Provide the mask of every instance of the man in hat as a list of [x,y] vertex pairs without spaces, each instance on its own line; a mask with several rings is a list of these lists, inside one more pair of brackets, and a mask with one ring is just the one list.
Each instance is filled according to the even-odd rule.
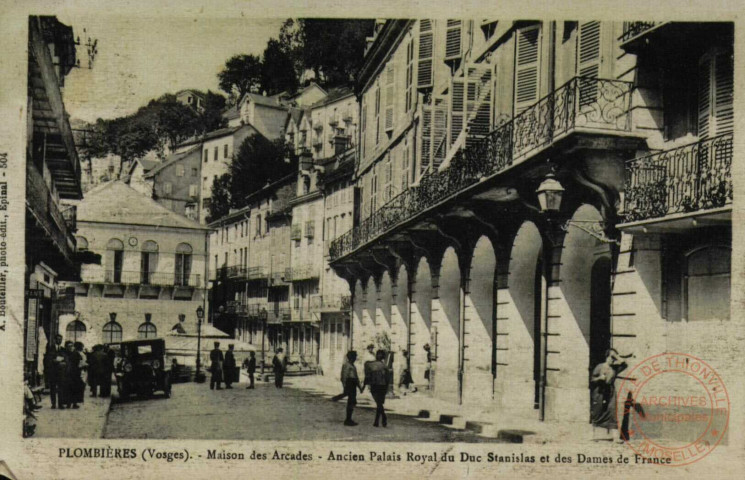
[[232,385],[234,378],[236,367],[236,361],[234,355],[234,345],[229,343],[228,350],[225,354],[223,369],[224,371],[224,379],[227,389],[233,389]]
[[48,343],[44,363],[45,371],[45,376],[47,380],[50,392],[51,409],[57,408],[58,400],[60,406],[62,406],[61,393],[61,380],[63,376],[66,365],[64,350],[62,343],[63,339],[62,335],[56,334],[53,342]]
[[276,353],[272,361],[273,369],[275,377],[275,388],[283,388],[283,378],[286,370],[287,364],[287,360],[282,348],[278,348]]
[[210,368],[211,374],[210,385],[210,389],[214,390],[216,385],[217,391],[222,389],[221,385],[222,381],[224,357],[222,352],[219,347],[221,343],[217,342],[214,342],[214,349],[210,353],[210,358],[211,364]]
[[246,367],[250,382],[250,384],[246,389],[254,389],[254,380],[255,382],[254,376],[256,369],[256,360],[254,351],[250,351],[249,355],[250,357],[246,362]]
[[353,350],[347,353],[346,360],[342,367],[340,376],[343,388],[343,393],[339,398],[347,395],[346,417],[344,423],[345,426],[355,426],[358,424],[352,420],[352,416],[354,408],[357,403],[356,398],[358,388],[361,394],[364,388],[361,384],[358,375],[356,367],[354,364],[357,358],[357,352]]

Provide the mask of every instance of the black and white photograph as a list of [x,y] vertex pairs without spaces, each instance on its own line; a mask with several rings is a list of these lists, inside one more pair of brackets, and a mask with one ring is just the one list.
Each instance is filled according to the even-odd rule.
[[363,15],[293,13],[291,5],[274,14],[237,3],[220,15],[174,5],[145,15],[133,8],[66,8],[56,3],[28,12],[16,74],[11,116],[17,146],[2,145],[2,361],[16,365],[3,373],[4,403],[16,416],[1,424],[15,455],[0,454],[0,478],[69,478],[113,468],[110,478],[200,478],[220,471],[231,477],[327,478],[339,475],[463,478],[624,476],[737,478],[743,467],[742,278],[734,198],[740,172],[736,78],[742,80],[736,17],[676,20],[620,8],[613,14],[585,9],[506,16],[499,5],[429,11],[424,7]]

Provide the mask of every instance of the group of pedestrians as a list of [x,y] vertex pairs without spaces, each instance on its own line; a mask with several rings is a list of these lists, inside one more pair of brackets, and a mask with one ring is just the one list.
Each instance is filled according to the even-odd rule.
[[[226,389],[233,389],[232,384],[239,382],[239,372],[234,354],[234,345],[229,343],[227,352],[221,351],[219,342],[214,342],[214,347],[210,354],[210,390],[222,390],[222,384],[224,381]],[[287,369],[287,359],[282,348],[278,348],[272,360],[272,364],[275,384],[275,388],[282,388],[284,376]],[[254,351],[250,351],[248,359],[247,357],[241,366],[246,369],[249,379],[249,384],[247,389],[254,389],[255,385],[256,359]]]
[[111,377],[113,370],[113,351],[109,350],[108,345],[95,345],[91,352],[86,352],[82,342],[67,341],[63,343],[63,336],[58,334],[48,345],[44,357],[44,372],[46,385],[49,390],[52,409],[78,409],[84,401],[86,383],[91,387],[91,397],[109,397],[111,389]]
[[376,413],[373,427],[379,427],[381,423],[383,427],[387,427],[387,418],[384,407],[385,399],[389,389],[390,379],[390,370],[385,362],[386,352],[381,349],[373,354],[374,346],[368,345],[364,366],[364,382],[360,382],[356,367],[354,364],[357,358],[357,352],[353,350],[347,353],[347,358],[341,369],[341,379],[343,390],[342,394],[332,397],[335,402],[347,396],[346,415],[344,425],[349,426],[356,426],[357,424],[352,418],[354,408],[357,403],[357,391],[363,394],[365,387],[369,387],[372,396],[376,404]]

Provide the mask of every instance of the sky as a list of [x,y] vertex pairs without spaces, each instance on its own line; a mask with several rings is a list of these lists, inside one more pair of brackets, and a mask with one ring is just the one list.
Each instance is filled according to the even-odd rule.
[[[75,37],[79,36],[83,44],[87,35],[98,40],[98,53],[91,69],[84,68],[74,69],[66,78],[64,92],[65,106],[72,119],[94,121],[98,118],[112,118],[132,113],[151,99],[166,93],[172,93],[189,88],[218,91],[217,74],[231,56],[243,53],[261,55],[269,38],[277,36],[284,18],[258,19],[241,16],[212,18],[199,15],[144,17],[116,14],[105,15],[99,12],[94,15],[76,14],[58,15],[60,21],[73,27]],[[78,57],[85,68],[87,61],[85,47],[78,47]]]

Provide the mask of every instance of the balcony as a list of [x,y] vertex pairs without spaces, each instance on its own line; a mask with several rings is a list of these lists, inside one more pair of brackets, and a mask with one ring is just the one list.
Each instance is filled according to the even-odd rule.
[[392,199],[353,229],[332,242],[330,256],[332,262],[340,259],[425,212],[463,194],[477,185],[498,175],[514,165],[549,151],[573,135],[584,133],[591,140],[600,136],[629,137],[633,142],[637,141],[631,133],[629,110],[633,85],[628,82],[585,77],[576,77],[491,132],[483,139],[457,152],[447,167],[424,176],[417,186],[412,186]]
[[[27,209],[43,232],[43,238],[39,239],[50,242],[66,261],[68,265],[72,265],[76,244],[73,232],[76,225],[76,207],[70,207],[63,212],[39,171],[29,162],[26,169],[26,203]],[[49,261],[53,262],[56,256],[51,253],[51,249],[44,248],[39,254],[43,255],[48,252]],[[65,268],[58,264],[52,264],[53,267],[61,270]]]
[[618,229],[638,227],[647,229],[654,224],[672,229],[678,224],[692,225],[689,217],[707,217],[707,223],[714,223],[718,220],[728,220],[733,197],[733,191],[731,171],[733,152],[733,135],[730,133],[677,148],[633,159],[627,163],[627,180],[624,197],[625,222]]
[[332,294],[326,295],[315,295],[311,297],[310,310],[312,312],[321,313],[348,312],[351,310],[351,296],[348,295]]
[[630,41],[638,37],[656,26],[660,26],[660,22],[630,21],[632,22],[624,22],[623,33],[619,39],[621,43],[625,43]]
[[116,285],[133,285],[146,286],[169,287],[175,286],[180,287],[201,287],[201,275],[197,274],[186,275],[170,272],[152,272],[117,270],[106,270],[102,278],[95,275],[91,276],[86,275],[82,282],[87,283],[102,283]]
[[315,230],[315,226],[314,221],[310,220],[312,221],[306,221],[305,224],[305,237],[308,238],[313,238],[314,236]]
[[288,277],[284,280],[289,281],[299,281],[312,279],[320,277],[319,269],[313,264],[309,264],[311,263],[301,265],[288,269]]
[[302,228],[300,224],[293,224],[291,227],[291,232],[290,236],[291,240],[301,240],[302,236]]

